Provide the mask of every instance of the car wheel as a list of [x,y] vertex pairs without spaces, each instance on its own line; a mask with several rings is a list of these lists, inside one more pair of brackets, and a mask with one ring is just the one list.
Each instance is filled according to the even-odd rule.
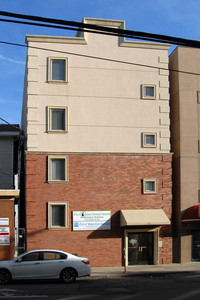
[[6,284],[10,281],[11,277],[10,272],[5,269],[0,269],[0,284]]
[[77,276],[77,275],[76,271],[72,268],[67,268],[63,270],[61,274],[61,278],[63,282],[64,281],[66,283],[71,283],[75,281]]

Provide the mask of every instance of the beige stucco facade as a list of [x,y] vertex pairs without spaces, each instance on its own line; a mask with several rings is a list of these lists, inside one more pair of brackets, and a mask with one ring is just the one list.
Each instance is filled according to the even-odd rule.
[[[26,36],[28,46],[26,84],[27,92],[24,99],[22,121],[23,127],[28,134],[27,139],[27,147],[28,151],[57,152],[87,152],[132,153],[170,153],[169,108],[168,45],[142,42],[128,41],[116,36],[108,36],[90,33],[85,33],[71,37]],[[52,106],[66,106],[68,111],[68,131],[60,134],[47,133],[47,109]],[[68,59],[68,81],[64,83],[52,83],[47,80],[48,67],[47,62],[48,57],[62,57]],[[152,132],[157,134],[156,148],[152,149],[142,147],[142,132]],[[141,99],[142,84],[155,84],[156,95],[154,100]],[[84,18],[84,22],[106,26],[124,27],[124,21],[100,20]]]
[[199,179],[200,171],[199,146],[200,134],[200,110],[198,92],[200,89],[200,78],[198,74],[200,73],[200,53],[199,49],[179,47],[170,55],[170,70],[178,70],[179,72],[170,71],[171,114],[172,150],[174,153],[174,159],[173,168],[174,175],[173,179],[174,191],[174,221],[175,229],[174,233],[175,241],[174,245],[175,261],[187,262],[192,260],[192,231],[197,232],[200,228],[198,223],[183,223],[181,219],[184,213],[188,208],[199,204],[199,197],[200,183]]

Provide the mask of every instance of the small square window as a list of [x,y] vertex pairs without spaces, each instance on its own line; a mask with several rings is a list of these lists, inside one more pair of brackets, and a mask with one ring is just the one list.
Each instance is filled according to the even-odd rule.
[[145,84],[143,85],[142,86],[142,98],[145,99],[155,99],[156,97],[156,86],[154,85],[149,85]]
[[68,62],[67,58],[51,57],[49,57],[48,60],[48,81],[65,82],[69,81],[68,80]]
[[48,131],[51,132],[51,131],[56,132],[67,132],[68,130],[68,108],[66,107],[48,107],[48,122],[47,120],[48,126]]
[[157,192],[157,179],[143,179],[143,193],[146,194],[156,194]]
[[156,147],[157,145],[157,134],[155,133],[143,133],[143,147],[148,147],[146,148],[150,147],[148,148]]
[[68,226],[68,203],[66,203],[48,202],[48,228],[67,228]]
[[64,182],[68,180],[67,159],[67,157],[48,156],[48,181],[51,182]]

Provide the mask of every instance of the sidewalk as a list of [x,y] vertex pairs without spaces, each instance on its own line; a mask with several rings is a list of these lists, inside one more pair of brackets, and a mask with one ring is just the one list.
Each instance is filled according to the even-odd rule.
[[145,275],[149,275],[149,276],[165,274],[188,272],[194,272],[192,273],[199,272],[200,274],[200,262],[191,262],[189,263],[181,264],[173,263],[175,264],[165,265],[144,265],[130,266],[126,267],[126,273],[124,267],[96,267],[92,268],[92,272],[91,277],[94,278],[110,278],[123,277]]

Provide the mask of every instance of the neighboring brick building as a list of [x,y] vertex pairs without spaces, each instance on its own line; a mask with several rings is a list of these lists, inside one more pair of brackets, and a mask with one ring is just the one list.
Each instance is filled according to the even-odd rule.
[[19,196],[18,179],[18,144],[19,136],[20,132],[19,125],[6,125],[0,124],[0,260],[6,260],[14,258],[14,253],[18,246],[18,200]]
[[[27,138],[25,153],[26,167],[26,215],[27,249],[48,248],[56,248],[90,258],[92,266],[118,266],[124,264],[124,248],[126,256],[126,264],[159,264],[172,262],[171,212],[172,206],[172,176],[170,145],[169,114],[168,45],[130,41],[114,36],[108,36],[91,33],[79,33],[75,37],[26,36],[28,46],[26,76],[22,116],[22,126]],[[124,28],[124,22],[120,21],[84,18],[84,23],[120,28]]]
[[200,122],[200,83],[199,79],[200,69],[199,61],[200,57],[200,49],[185,47],[177,47],[170,56],[170,70],[177,70],[177,72],[170,71],[171,116],[171,121],[172,125],[171,129],[172,135],[173,166],[174,203],[173,208],[174,248],[174,261],[183,263],[192,261],[200,260],[200,183],[199,179],[200,171]]

